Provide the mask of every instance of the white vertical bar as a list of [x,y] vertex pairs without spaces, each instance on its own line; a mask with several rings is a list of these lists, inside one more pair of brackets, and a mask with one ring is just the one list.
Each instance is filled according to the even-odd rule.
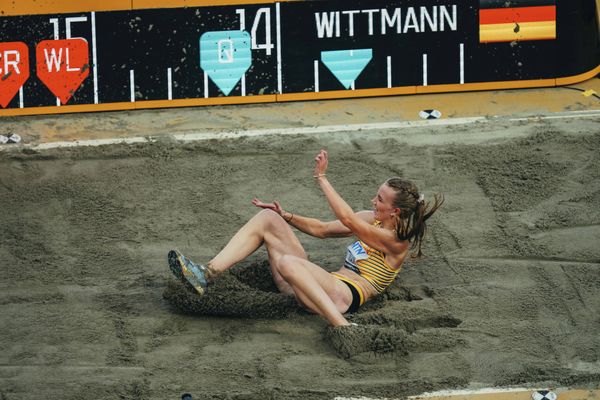
[[19,106],[20,108],[24,108],[24,100],[23,87],[22,85],[19,89]]
[[279,94],[282,94],[282,68],[281,49],[282,45],[281,40],[281,30],[280,7],[280,3],[278,2],[275,4],[276,8],[276,26],[277,48],[277,90]]
[[92,36],[92,65],[93,77],[94,99],[94,104],[98,104],[99,102],[98,88],[97,69],[97,58],[96,35],[95,12],[91,12]]
[[206,73],[204,73],[204,97],[207,98],[209,97],[208,88],[208,77]]
[[460,84],[464,84],[464,43],[460,43]]
[[314,84],[315,92],[319,92],[319,71],[318,66],[319,68],[318,61],[319,60],[314,60]]
[[130,100],[131,102],[135,102],[135,83],[134,70],[130,70]]
[[[243,9],[236,9],[236,13],[240,15],[240,30],[244,31],[246,27],[245,24],[245,10]],[[246,96],[246,74],[245,72],[242,76],[241,81],[241,94],[242,96]]]
[[240,15],[240,30],[244,31],[245,29],[245,10],[243,9],[236,9],[236,13]]
[[355,90],[355,82],[354,80],[351,84],[351,90]]
[[172,100],[172,70],[169,66],[169,68],[167,68],[167,76],[168,94],[168,100]]
[[59,25],[58,18],[52,18],[48,21],[54,25],[53,32],[54,40],[59,40],[59,28],[58,23]]
[[392,86],[391,64],[391,56],[387,56],[387,88],[391,88]]
[[[51,18],[50,21],[54,26],[53,30],[54,40],[59,40],[59,22],[58,18]],[[56,106],[60,106],[61,105],[60,100],[57,96],[56,101]]]
[[427,75],[427,54],[423,54],[423,86],[427,86],[428,85],[427,80],[428,76]]

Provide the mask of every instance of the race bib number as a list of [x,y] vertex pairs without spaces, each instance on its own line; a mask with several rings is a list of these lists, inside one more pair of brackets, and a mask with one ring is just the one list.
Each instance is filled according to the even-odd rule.
[[345,263],[346,267],[350,268],[352,270],[358,271],[358,268],[356,266],[356,262],[359,260],[363,260],[368,258],[368,254],[363,245],[358,241],[348,246],[347,251]]

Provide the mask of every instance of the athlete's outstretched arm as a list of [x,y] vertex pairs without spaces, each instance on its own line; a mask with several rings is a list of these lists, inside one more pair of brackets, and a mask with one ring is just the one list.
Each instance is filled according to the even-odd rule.
[[[349,237],[354,233],[350,229],[337,220],[333,221],[324,221],[314,218],[302,216],[301,215],[285,211],[283,209],[278,201],[274,201],[273,203],[265,203],[257,199],[253,199],[251,203],[260,208],[273,210],[281,216],[286,222],[303,232],[312,236],[320,238]],[[364,218],[368,218],[368,216],[361,216]],[[362,214],[366,212],[361,212]]]
[[350,230],[360,239],[369,245],[383,251],[387,250],[389,246],[389,237],[384,235],[381,229],[376,228],[352,210],[352,209],[340,195],[335,190],[325,175],[328,165],[328,153],[322,149],[315,159],[316,163],[314,172],[314,176],[318,181],[319,185],[326,197],[330,207],[340,222]]

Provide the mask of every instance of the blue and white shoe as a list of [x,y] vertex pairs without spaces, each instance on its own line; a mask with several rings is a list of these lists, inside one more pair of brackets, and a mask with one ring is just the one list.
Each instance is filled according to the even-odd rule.
[[207,281],[206,276],[208,271],[206,266],[200,264],[196,264],[184,256],[179,252],[175,250],[171,250],[168,254],[168,260],[169,266],[173,275],[183,282],[188,283],[195,289],[198,294],[203,295],[207,286]]

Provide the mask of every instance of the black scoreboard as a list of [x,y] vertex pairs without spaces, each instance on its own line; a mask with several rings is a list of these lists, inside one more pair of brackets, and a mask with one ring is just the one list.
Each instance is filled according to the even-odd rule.
[[548,86],[547,80],[578,75],[597,69],[600,64],[598,17],[595,0],[409,0],[397,1],[331,0],[136,10],[0,17],[0,115],[13,109],[47,107],[86,105],[135,103],[142,109],[145,101],[160,101],[163,107],[182,99],[213,99],[211,105],[232,97],[251,103],[269,95],[268,101],[321,98],[335,92],[337,97],[398,93],[398,89],[427,87],[433,91],[467,90],[473,84],[504,82],[509,82],[540,81],[540,86]]

